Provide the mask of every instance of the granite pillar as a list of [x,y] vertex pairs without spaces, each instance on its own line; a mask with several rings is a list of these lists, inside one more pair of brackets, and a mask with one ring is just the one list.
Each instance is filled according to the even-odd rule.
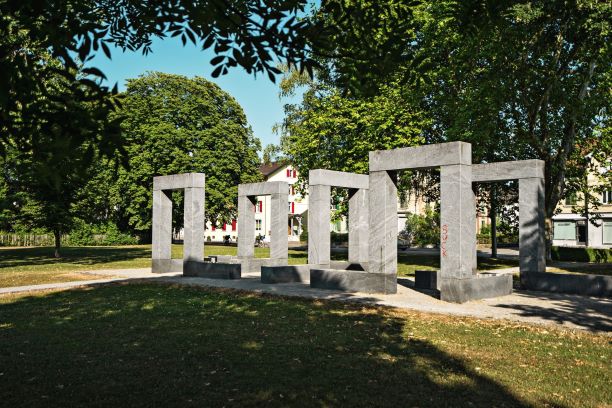
[[440,200],[441,204],[440,219],[440,253],[440,281],[472,278],[475,252],[475,209],[472,188],[471,166],[462,164],[455,165],[441,166],[440,173]]
[[255,219],[255,197],[252,197],[244,195],[239,195],[238,200],[238,226],[239,224],[237,243],[237,254],[239,258],[249,258],[254,256],[254,241]]
[[351,263],[362,263],[368,261],[368,219],[369,197],[368,190],[362,189],[349,189],[349,210],[348,227],[349,231],[348,242],[348,261]]
[[331,198],[331,187],[328,185],[311,185],[309,187],[308,232],[308,263],[316,265],[328,265],[330,262],[330,250],[331,246],[330,237],[330,228],[331,216],[330,212]]
[[369,231],[368,250],[369,254],[368,267],[368,273],[388,274],[395,276],[397,272],[397,240],[398,230],[396,173],[385,171],[371,171],[369,185]]
[[531,272],[545,272],[546,268],[546,261],[544,213],[544,178],[524,178],[519,180],[519,266],[522,283],[525,279],[527,274]]
[[167,260],[171,259],[172,225],[172,201],[165,191],[161,190],[153,190],[152,244],[152,260]]
[[270,247],[270,258],[288,260],[288,235],[287,231],[288,221],[288,189],[279,193],[271,194],[271,224]]
[[184,229],[183,252],[183,261],[203,261],[204,247],[205,223],[205,192],[204,188],[185,188],[184,199]]

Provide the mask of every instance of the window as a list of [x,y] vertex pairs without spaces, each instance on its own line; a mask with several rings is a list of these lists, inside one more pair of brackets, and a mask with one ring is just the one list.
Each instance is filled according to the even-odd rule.
[[262,229],[262,220],[258,219],[256,220],[255,221],[255,227],[256,231],[261,231]]
[[227,223],[223,223],[223,229],[222,227],[223,231],[225,231],[227,230]]
[[566,197],[565,200],[564,204],[567,206],[577,205],[577,197],[575,193],[572,193]]
[[262,213],[263,206],[263,202],[262,201],[258,201],[256,207],[256,212],[261,213]]
[[297,176],[297,171],[295,170],[292,171],[293,175],[293,178],[296,178]]
[[603,226],[602,224],[603,232],[603,236],[602,243],[605,244],[612,244],[612,219],[605,219],[607,220],[603,220]]
[[232,230],[232,231],[236,231],[237,223],[237,221],[236,220],[232,220],[232,225],[231,223],[232,227],[231,226]]
[[288,202],[288,209],[289,213],[293,214],[295,211],[295,204],[294,202],[290,202],[289,204]]
[[608,191],[606,191],[602,192],[602,203],[607,204],[612,204],[612,190]]
[[216,230],[216,227],[213,223],[211,226],[211,230],[214,231]]
[[292,173],[291,170],[292,169],[286,169],[286,177],[290,178]]
[[576,226],[574,221],[554,221],[553,228],[553,240],[576,240]]

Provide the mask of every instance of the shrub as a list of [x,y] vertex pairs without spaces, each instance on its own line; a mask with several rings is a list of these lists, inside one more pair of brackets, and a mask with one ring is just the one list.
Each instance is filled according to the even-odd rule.
[[138,238],[129,235],[120,231],[114,223],[110,223],[94,226],[86,223],[82,221],[78,221],[75,226],[66,237],[63,245],[80,246],[103,246],[126,245],[133,245],[138,243]]
[[331,232],[330,239],[332,243],[348,243],[348,233],[341,233]]
[[603,263],[608,262],[612,262],[612,250],[608,249],[588,248],[589,247],[581,248],[559,247],[554,246],[551,251],[552,259],[560,261],[585,262]]
[[412,245],[420,246],[431,245],[439,245],[440,235],[439,214],[431,209],[430,207],[426,207],[424,215],[409,214],[407,218],[404,230],[400,233],[400,238],[407,241]]

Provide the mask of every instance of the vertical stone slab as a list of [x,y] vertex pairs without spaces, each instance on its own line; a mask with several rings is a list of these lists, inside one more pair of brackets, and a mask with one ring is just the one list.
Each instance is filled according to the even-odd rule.
[[330,235],[330,221],[331,187],[324,185],[309,185],[308,234],[308,263],[318,265],[328,265],[330,262],[330,252],[331,248]]
[[474,249],[472,263],[472,273],[476,276],[478,268],[477,261],[477,236],[476,232],[478,228],[476,224],[476,214],[478,213],[477,208],[477,197],[475,192],[473,188],[471,189],[472,195],[471,197],[473,205],[473,213],[475,214],[474,221],[474,232],[472,236],[473,238],[473,247]]
[[204,188],[185,188],[184,192],[184,231],[183,258],[184,262],[189,261],[203,261],[205,220],[205,192]]
[[270,258],[277,259],[288,259],[288,235],[287,231],[288,221],[288,191],[283,192],[271,195],[271,215]]
[[238,223],[239,227],[238,232],[238,257],[254,257],[254,242],[255,220],[255,203],[251,201],[251,197],[242,195],[238,197]]
[[152,238],[152,260],[161,259],[166,260],[171,258],[172,224],[172,201],[163,190],[153,190],[153,215]]
[[544,224],[544,178],[525,178],[519,180],[519,265],[521,280],[522,283],[526,278],[526,274],[533,272],[545,272],[546,268],[546,262]]
[[441,166],[440,173],[440,188],[441,206],[440,223],[441,227],[440,250],[440,276],[441,280],[450,279],[471,279],[475,253],[475,212],[472,189],[471,166],[460,164],[456,165]]
[[349,231],[348,244],[348,261],[352,263],[368,262],[368,215],[369,201],[368,190],[362,189],[349,189],[349,223],[348,227]]
[[373,273],[396,275],[397,271],[397,240],[398,230],[396,173],[384,171],[371,171],[369,185],[369,230],[368,251],[369,255],[368,272]]

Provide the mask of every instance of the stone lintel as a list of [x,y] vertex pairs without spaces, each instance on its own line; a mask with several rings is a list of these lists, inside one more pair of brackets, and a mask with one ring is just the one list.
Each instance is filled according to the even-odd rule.
[[189,188],[205,188],[205,173],[185,173],[183,174],[161,176],[155,176],[153,182],[153,190],[169,190]]
[[288,194],[289,185],[287,182],[277,181],[271,182],[250,183],[242,184],[238,185],[238,196],[260,196],[276,194]]
[[544,178],[544,161],[540,160],[521,160],[519,161],[510,161],[490,163],[472,165],[472,182],[491,182],[530,178]]
[[345,172],[321,169],[309,170],[309,185],[321,185],[344,188],[355,189],[369,189],[369,176],[367,175]]
[[417,169],[430,168],[451,165],[471,165],[471,144],[464,142],[452,142],[448,143],[436,144],[380,151],[371,151],[369,154],[369,171],[390,171],[408,169]]

